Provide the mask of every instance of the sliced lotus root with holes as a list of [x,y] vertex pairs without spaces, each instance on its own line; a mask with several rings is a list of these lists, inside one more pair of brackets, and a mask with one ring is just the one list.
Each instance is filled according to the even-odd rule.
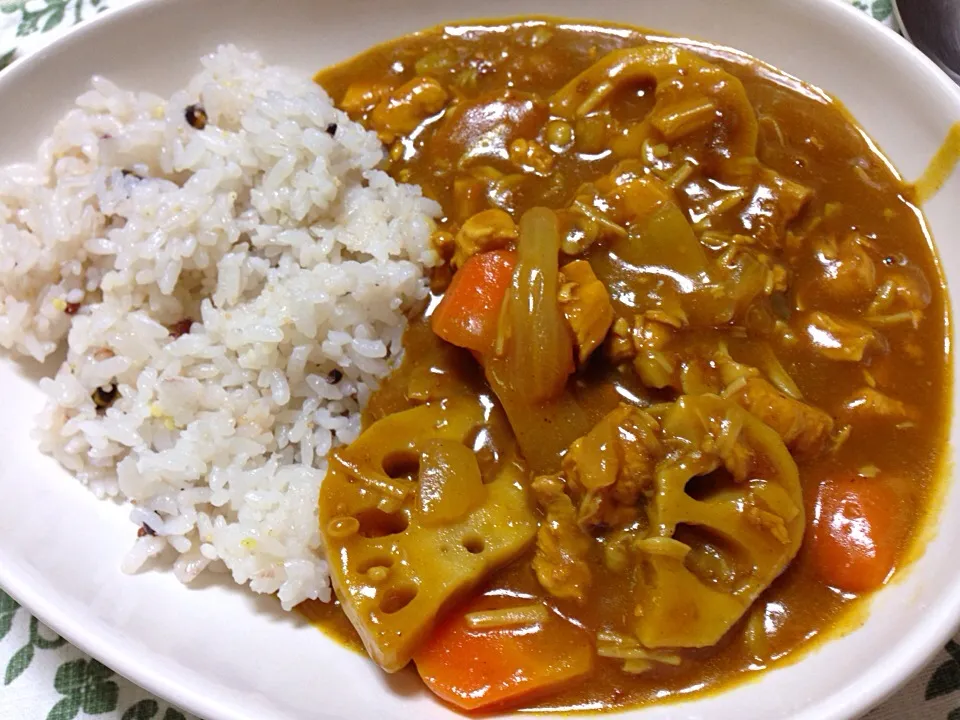
[[334,453],[319,498],[320,525],[335,591],[371,657],[390,673],[404,667],[444,609],[483,580],[489,573],[515,558],[529,545],[536,531],[536,521],[525,491],[526,470],[517,459],[506,460],[490,477],[482,477],[475,454],[466,447],[476,428],[484,423],[483,407],[475,400],[441,401],[388,416],[370,426],[353,444]]
[[[797,467],[777,433],[737,405],[713,395],[683,396],[662,415],[663,441],[668,450],[656,471],[657,492],[648,506],[651,532],[635,545],[641,554],[638,570],[636,635],[646,648],[713,646],[796,555],[803,537],[804,517]],[[729,583],[716,582],[693,563],[698,548],[680,538],[716,538],[711,547],[712,558],[725,567],[736,568]],[[722,468],[725,480],[691,491],[688,485]]]

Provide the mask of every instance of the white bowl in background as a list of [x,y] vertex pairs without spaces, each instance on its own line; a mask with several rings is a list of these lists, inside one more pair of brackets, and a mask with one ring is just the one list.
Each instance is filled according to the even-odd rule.
[[[842,100],[906,178],[918,176],[960,113],[960,90],[908,43],[843,3],[832,0],[670,0],[487,0],[483,5],[457,0],[349,0],[146,0],[80,28],[0,75],[0,164],[32,157],[33,148],[94,74],[104,74],[124,86],[164,93],[184,84],[202,56],[224,41],[261,51],[268,62],[289,65],[308,73],[398,35],[456,19],[543,14],[625,22],[736,47],[820,87]],[[66,638],[133,681],[208,720],[281,720],[359,718],[432,720],[457,716],[432,698],[409,672],[387,678],[369,661],[338,646],[292,614],[282,614],[273,601],[215,583],[185,589],[168,572],[123,576],[117,568],[133,536],[124,508],[99,502],[50,459],[39,454],[29,436],[30,420],[43,403],[35,382],[40,370],[5,360],[0,363],[0,440],[0,585]],[[935,652],[960,622],[960,523],[946,522],[903,578],[878,594],[862,627],[783,668],[726,692],[684,703],[626,711],[622,716],[643,720],[852,719],[888,695]],[[951,304],[959,309],[960,267],[960,174],[955,174],[925,210],[951,287]],[[953,481],[942,500],[941,518],[960,517],[960,485]],[[950,441],[956,446],[958,430],[954,423]]]

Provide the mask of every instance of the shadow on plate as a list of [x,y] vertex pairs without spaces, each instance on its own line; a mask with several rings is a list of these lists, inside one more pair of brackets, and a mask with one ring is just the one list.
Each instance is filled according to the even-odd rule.
[[392,674],[388,673],[380,673],[383,683],[391,694],[405,698],[411,698],[419,696],[428,696],[432,697],[424,685],[416,671],[412,663],[400,671]]
[[61,343],[56,350],[41,363],[32,358],[18,355],[11,352],[3,352],[1,356],[15,368],[17,374],[33,383],[38,385],[42,378],[53,378],[67,357],[67,350],[66,343]]
[[[276,596],[252,592],[247,586],[235,583],[230,572],[225,569],[220,570],[208,568],[188,584],[183,585],[184,591],[197,592],[225,591],[238,595],[250,606],[251,610],[276,622],[298,627],[310,627],[309,621],[296,611],[288,612],[283,610]],[[173,564],[178,556],[174,550],[168,547],[157,556],[148,560],[136,574],[158,573],[173,578]]]

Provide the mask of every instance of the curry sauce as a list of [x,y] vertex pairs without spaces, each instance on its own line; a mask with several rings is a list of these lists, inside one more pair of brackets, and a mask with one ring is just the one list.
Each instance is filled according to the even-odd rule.
[[960,163],[960,120],[951,126],[943,143],[922,174],[912,185],[914,203],[923,204],[932,198],[938,192]]
[[[482,487],[499,488],[508,472],[521,477],[537,527],[484,538],[462,579],[435,598],[439,620],[471,609],[542,606],[570,632],[540,632],[543,652],[570,657],[576,631],[598,652],[575,678],[518,702],[533,709],[610,709],[711,691],[794,657],[814,639],[836,630],[876,584],[890,580],[920,530],[944,462],[950,408],[948,314],[941,270],[914,195],[840,103],[815,88],[731,49],[630,28],[527,20],[441,27],[384,44],[316,76],[337,104],[379,134],[388,154],[383,168],[399,181],[416,184],[443,209],[434,238],[443,261],[431,272],[435,302],[406,332],[404,362],[371,398],[364,413],[365,435],[413,410],[433,407],[453,423],[475,403],[484,435],[462,440],[476,454]],[[399,510],[428,462],[424,454],[411,472],[389,472],[380,487],[383,518],[403,514],[402,526],[363,530],[371,505],[351,519],[345,508],[380,496],[360,489],[389,470],[385,457],[352,448],[334,452],[321,503],[321,530],[346,517],[365,540],[432,531],[421,491],[419,508]],[[522,283],[525,244],[535,231],[559,244],[551,255],[557,286],[545,301],[570,325],[561,364],[536,372],[509,364],[510,347],[544,329],[503,331]],[[519,256],[491,337],[460,348],[441,339],[438,318],[471,258],[488,252],[515,253]],[[882,576],[866,580],[848,565],[825,572],[836,552],[820,541],[865,485],[891,502],[887,554]],[[381,627],[418,599],[415,566],[389,608],[367,610],[342,584],[361,581],[347,562],[334,583],[370,653],[389,670],[410,660],[365,624],[379,612]],[[306,612],[336,638],[357,638],[338,609]],[[668,582],[701,584],[702,603],[677,622],[685,595],[665,592]],[[430,617],[408,646],[431,688],[423,646],[437,618]],[[459,533],[474,515],[504,512],[475,501],[448,522]],[[711,506],[716,527],[676,510],[690,500]],[[731,497],[755,525],[720,524]],[[331,537],[344,557],[361,551],[336,527]],[[612,445],[619,447],[617,480],[604,479]],[[674,476],[680,477],[676,508],[664,500]],[[867,527],[881,513],[862,498]],[[380,543],[373,567],[391,570]],[[380,593],[378,582],[362,580],[364,597]],[[399,431],[366,440],[385,447]],[[836,506],[824,488],[843,487]],[[379,465],[372,475],[362,468],[373,457]]]

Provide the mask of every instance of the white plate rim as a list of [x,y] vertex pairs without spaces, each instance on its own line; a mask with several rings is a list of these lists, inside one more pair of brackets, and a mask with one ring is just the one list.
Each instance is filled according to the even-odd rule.
[[[53,600],[45,597],[32,587],[28,579],[9,572],[5,564],[0,563],[0,586],[22,606],[72,644],[146,690],[208,720],[216,720],[241,717],[218,703],[211,701],[193,686],[182,686],[144,663],[132,658],[122,645],[111,643],[86,630],[69,615],[61,611]],[[798,720],[846,720],[865,712],[893,694],[939,651],[944,642],[960,628],[960,573],[949,594],[938,604],[935,613],[927,615],[915,625],[912,635],[914,641],[908,652],[899,653],[896,660],[885,664],[883,672],[862,674],[847,690],[845,698],[827,696],[797,716]],[[188,0],[140,0],[74,27],[53,42],[24,57],[18,58],[0,74],[0,99],[4,94],[4,87],[16,76],[57,53],[85,40],[86,36],[103,32],[138,15],[146,16],[163,6],[187,4]],[[944,94],[951,96],[960,109],[960,90],[938,66],[896,32],[869,18],[843,0],[805,0],[807,4],[824,11],[842,13],[865,32],[878,33],[902,52],[906,52],[936,78]],[[948,461],[946,474],[951,474],[952,462]],[[3,550],[0,536],[0,555]]]

